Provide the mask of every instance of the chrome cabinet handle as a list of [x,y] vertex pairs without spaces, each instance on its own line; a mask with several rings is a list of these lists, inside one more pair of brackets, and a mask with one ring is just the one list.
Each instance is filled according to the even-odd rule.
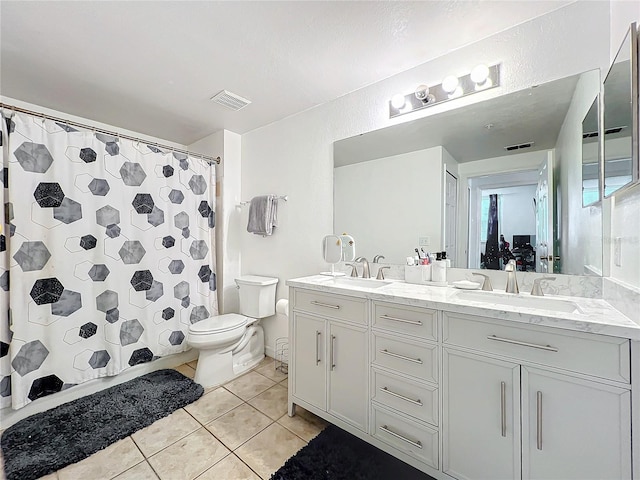
[[420,358],[416,359],[391,352],[386,349],[380,351],[380,353],[397,358],[415,363],[422,364],[423,362]]
[[500,387],[501,389],[501,433],[502,437],[506,437],[506,384],[503,380]]
[[542,392],[538,390],[536,395],[537,399],[537,449],[542,451]]
[[516,340],[506,338],[498,337],[495,335],[491,335],[486,338],[490,340],[519,345],[534,348],[540,349],[553,352],[558,352],[558,349],[549,345],[542,345],[524,342]]
[[320,365],[319,364],[321,360],[319,356],[319,341],[321,334],[321,332],[316,330],[315,354],[316,356],[316,365]]
[[422,321],[416,321],[410,320],[394,317],[384,314],[379,316],[379,318],[387,320],[389,320],[415,325],[421,326],[423,323]]
[[337,305],[328,304],[316,301],[311,301],[310,303],[314,305],[328,308],[335,309],[340,309],[340,307],[341,306]]
[[381,387],[380,390],[388,394],[406,401],[419,406],[423,406],[423,404],[420,399],[416,400],[410,398],[390,390],[386,387]]
[[421,442],[419,441],[414,441],[407,438],[401,435],[390,430],[387,425],[383,425],[378,428],[381,430],[414,446],[421,449],[423,448]]
[[337,336],[331,335],[331,356],[330,354],[331,360],[331,370],[333,370],[336,368],[335,357],[335,343],[336,337]]

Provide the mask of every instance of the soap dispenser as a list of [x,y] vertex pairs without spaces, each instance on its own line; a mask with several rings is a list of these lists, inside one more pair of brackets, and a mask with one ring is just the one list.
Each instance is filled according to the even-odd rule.
[[443,260],[442,253],[438,252],[436,254],[436,259],[432,266],[432,281],[439,283],[446,283],[447,279],[446,264],[446,260],[447,259]]

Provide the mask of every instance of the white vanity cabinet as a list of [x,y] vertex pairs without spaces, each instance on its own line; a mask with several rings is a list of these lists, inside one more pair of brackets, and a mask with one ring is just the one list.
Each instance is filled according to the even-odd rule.
[[365,300],[296,289],[292,290],[293,307],[291,316],[293,361],[290,368],[290,388],[295,402],[307,408],[314,407],[328,413],[338,419],[363,431],[367,431],[368,421],[368,386],[367,375],[368,365],[367,306]]
[[631,479],[630,361],[628,340],[618,338],[567,332],[532,326],[513,327],[491,319],[444,312],[443,317],[443,472],[459,479],[485,478],[498,479]]
[[556,327],[561,324],[572,326],[563,314],[547,318],[487,308],[461,307],[437,290],[433,300],[414,301],[417,294],[408,287],[405,298],[400,287],[385,295],[336,288],[329,291],[314,288],[302,279],[290,287],[289,414],[299,405],[439,480],[606,480],[640,478],[632,469],[632,420],[640,417],[632,406],[639,397],[636,392],[640,384],[638,373],[634,370],[640,350],[635,327],[630,327],[629,337],[588,333],[589,324],[579,324],[574,329]]

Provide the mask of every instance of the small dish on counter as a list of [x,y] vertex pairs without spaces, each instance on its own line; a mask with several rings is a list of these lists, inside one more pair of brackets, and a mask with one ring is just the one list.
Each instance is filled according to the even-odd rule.
[[475,290],[480,288],[481,287],[481,283],[472,282],[467,280],[460,280],[462,281],[458,281],[452,282],[452,285],[456,288],[468,290]]

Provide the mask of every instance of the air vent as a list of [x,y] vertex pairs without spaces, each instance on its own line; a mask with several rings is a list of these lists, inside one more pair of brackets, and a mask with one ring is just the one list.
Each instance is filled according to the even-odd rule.
[[251,101],[238,95],[228,91],[223,90],[211,98],[212,101],[232,110],[236,111],[241,109],[251,103]]
[[516,145],[506,146],[503,148],[507,151],[511,151],[516,150],[529,148],[533,146],[535,142],[525,142],[527,143],[518,144]]
[[587,132],[582,135],[582,138],[591,138],[599,136],[597,131],[595,132]]
[[622,127],[616,127],[605,130],[605,135],[607,134],[611,134],[618,133],[624,129],[628,127],[625,126],[620,126]]

